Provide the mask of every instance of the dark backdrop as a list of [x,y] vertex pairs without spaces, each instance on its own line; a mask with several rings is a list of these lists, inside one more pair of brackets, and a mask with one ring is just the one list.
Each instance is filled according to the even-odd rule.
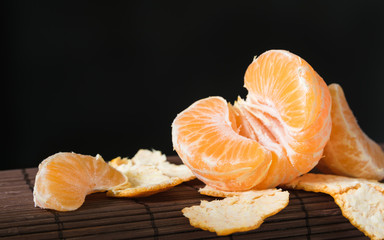
[[131,157],[139,148],[152,148],[160,150],[169,155],[174,153],[171,141],[171,124],[176,114],[200,98],[219,95],[232,102],[239,96],[245,97],[246,91],[243,87],[243,75],[254,55],[258,55],[269,49],[285,49],[297,54],[309,62],[328,84],[336,82],[342,85],[352,109],[365,132],[376,141],[384,142],[384,6],[382,1],[234,1],[230,3],[223,1],[120,1],[93,1],[88,3],[83,1],[2,1],[2,42],[4,101],[5,155],[1,156],[0,169],[34,167],[46,157],[60,151],[70,151],[94,155],[99,152],[107,161],[118,155]]

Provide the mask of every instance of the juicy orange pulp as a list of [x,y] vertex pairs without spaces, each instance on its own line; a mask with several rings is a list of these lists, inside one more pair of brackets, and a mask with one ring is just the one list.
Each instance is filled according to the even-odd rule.
[[340,85],[336,84],[330,84],[329,88],[332,98],[332,108],[331,112],[332,122],[332,129],[330,139],[324,149],[324,157],[319,163],[318,168],[323,172],[346,176],[380,180],[384,179],[384,153],[379,145],[367,136],[361,129],[347,102],[343,91]]
[[309,64],[299,57],[287,51],[279,50],[270,50],[255,59],[248,68],[245,75],[245,86],[249,92],[245,101],[240,98],[232,105],[228,103],[221,97],[210,97],[198,101],[176,116],[172,126],[172,139],[174,148],[182,160],[195,174],[198,178],[207,184],[218,189],[230,191],[241,191],[273,187],[288,182],[294,178],[311,170],[317,163],[322,155],[323,149],[329,137],[331,128],[330,106],[331,100],[328,88],[322,79],[312,68]]
[[73,153],[62,152],[53,155],[44,160],[39,166],[39,169],[35,179],[34,192],[33,191],[35,205],[43,208],[47,208],[62,211],[70,211],[75,210],[83,204],[86,195],[95,192],[108,190],[115,186],[125,183],[127,180],[126,176],[107,164],[99,154],[95,157]]

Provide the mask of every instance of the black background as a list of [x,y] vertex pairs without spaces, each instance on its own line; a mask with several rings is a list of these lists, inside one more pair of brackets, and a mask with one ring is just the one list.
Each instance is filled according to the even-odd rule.
[[171,141],[171,124],[176,114],[200,98],[219,95],[232,102],[239,96],[246,97],[246,91],[243,87],[243,76],[254,55],[259,55],[268,49],[285,49],[297,54],[309,62],[328,84],[336,82],[342,85],[350,105],[364,131],[375,141],[384,142],[384,1],[219,1],[91,1],[7,1],[2,3],[2,42],[4,101],[3,115],[5,119],[3,144],[5,155],[1,156],[0,169],[35,167],[46,157],[60,151],[70,151],[94,155],[99,152],[107,161],[116,156],[132,156],[139,148],[152,148],[160,150],[169,155],[174,153]]

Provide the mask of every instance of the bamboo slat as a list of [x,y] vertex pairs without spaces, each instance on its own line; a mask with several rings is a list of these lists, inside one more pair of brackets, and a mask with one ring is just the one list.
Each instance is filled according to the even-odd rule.
[[[199,179],[184,183],[168,191],[144,198],[130,199],[106,197],[105,193],[97,193],[87,196],[84,205],[78,210],[71,212],[58,212],[34,207],[32,191],[37,168],[0,171],[0,238],[5,239],[93,239],[97,238],[104,239],[225,239],[280,239],[284,238],[295,239],[335,239],[339,238],[358,239],[368,239],[343,217],[340,210],[331,197],[325,194],[300,191],[290,191],[290,202],[288,206],[276,215],[266,219],[259,229],[251,231],[220,237],[213,233],[192,227],[181,212],[181,208],[199,204],[201,200],[215,200],[211,197],[200,195],[197,190],[205,185]],[[167,159],[174,163],[182,163],[178,156],[171,156]]]

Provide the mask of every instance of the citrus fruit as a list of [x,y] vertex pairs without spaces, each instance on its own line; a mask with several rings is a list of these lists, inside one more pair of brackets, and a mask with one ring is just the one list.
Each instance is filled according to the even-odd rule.
[[108,190],[127,181],[126,176],[107,164],[99,154],[95,157],[91,156],[65,152],[61,152],[53,155],[44,160],[39,166],[39,169],[35,179],[34,190],[33,194],[34,198],[35,206],[62,211],[70,211],[78,209],[83,203],[87,194],[95,192]]
[[379,145],[367,136],[358,125],[357,121],[350,108],[346,100],[342,87],[337,84],[331,84],[329,87],[332,99],[331,118],[332,116],[332,129],[329,142],[326,144],[324,152],[325,157],[319,162],[318,168],[323,172],[346,176],[380,180],[384,179],[384,153]]
[[328,88],[323,80],[306,61],[296,55],[284,50],[271,50],[254,59],[246,71],[244,81],[248,94],[245,100],[240,98],[232,105],[228,103],[221,97],[210,97],[197,101],[176,116],[172,124],[172,140],[174,148],[183,161],[194,173],[201,180],[211,187],[226,191],[243,191],[251,189],[259,189],[275,187],[311,170],[318,162],[322,155],[324,146],[329,138],[331,127],[331,121],[330,112],[331,100]]

